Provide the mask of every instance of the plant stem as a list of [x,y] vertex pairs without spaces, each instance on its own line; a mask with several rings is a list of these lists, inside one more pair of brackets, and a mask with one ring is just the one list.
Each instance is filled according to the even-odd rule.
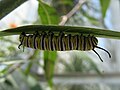
[[76,13],[79,9],[86,1],[87,0],[79,0],[78,2],[69,13],[63,16],[62,15],[62,19],[60,23],[58,24],[61,25],[65,25],[65,24],[69,19],[70,18]]

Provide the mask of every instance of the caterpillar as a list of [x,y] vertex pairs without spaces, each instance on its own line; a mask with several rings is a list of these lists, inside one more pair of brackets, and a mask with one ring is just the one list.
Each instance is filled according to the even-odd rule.
[[49,50],[53,51],[57,50],[58,51],[75,50],[87,51],[92,50],[96,53],[100,60],[103,62],[102,58],[100,56],[95,50],[95,48],[96,48],[100,49],[104,51],[108,54],[109,58],[111,58],[111,54],[105,49],[98,46],[97,47],[98,43],[98,39],[92,35],[92,36],[90,35],[86,36],[82,34],[79,35],[79,34],[74,35],[68,34],[67,35],[62,32],[59,33],[59,35],[56,35],[52,32],[47,32],[49,33],[43,32],[39,34],[37,31],[36,33],[27,35],[25,32],[22,32],[19,37],[19,39],[20,43],[18,47],[20,50],[21,44],[24,48],[24,46],[27,47],[35,49],[45,50]]

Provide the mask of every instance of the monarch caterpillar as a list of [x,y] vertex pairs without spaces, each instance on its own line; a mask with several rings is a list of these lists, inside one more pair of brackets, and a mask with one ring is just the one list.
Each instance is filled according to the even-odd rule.
[[91,37],[91,35],[85,36],[83,34],[77,35],[79,34],[73,35],[70,34],[66,35],[62,32],[59,33],[59,35],[56,35],[52,32],[47,32],[49,33],[43,32],[39,34],[38,32],[37,32],[33,34],[26,35],[25,32],[22,32],[20,35],[19,39],[20,41],[20,45],[18,47],[20,50],[20,46],[23,45],[24,48],[24,46],[27,47],[36,49],[45,50],[49,50],[53,51],[57,50],[58,51],[73,50],[77,50],[86,51],[93,50],[97,55],[102,62],[103,62],[102,58],[100,56],[95,50],[95,48],[98,48],[105,51],[111,59],[111,56],[109,52],[103,48],[102,48],[98,46],[97,47],[98,41],[98,39],[92,35]]

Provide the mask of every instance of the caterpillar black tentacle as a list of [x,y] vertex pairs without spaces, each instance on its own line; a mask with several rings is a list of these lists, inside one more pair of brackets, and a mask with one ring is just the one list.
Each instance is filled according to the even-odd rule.
[[98,48],[102,50],[103,50],[108,54],[109,58],[111,58],[111,54],[105,49],[98,46],[95,47]]
[[49,31],[48,33],[44,32],[39,33],[37,30],[34,34],[30,34],[26,35],[25,32],[23,32],[21,33],[19,38],[20,44],[18,47],[20,50],[21,44],[24,48],[24,46],[27,47],[35,49],[45,50],[56,51],[60,51],[75,50],[87,51],[92,50],[96,53],[100,60],[103,62],[102,57],[101,59],[100,55],[93,49],[98,48],[106,52],[109,56],[109,58],[111,58],[111,54],[106,50],[105,49],[98,46],[97,47],[98,43],[98,39],[92,35],[85,36],[82,34],[78,34],[74,35],[70,34],[66,34],[62,32],[61,32],[57,35],[52,32]]
[[103,62],[102,57],[101,59],[100,55],[97,53],[98,52],[93,49],[94,52],[98,55],[99,59]]

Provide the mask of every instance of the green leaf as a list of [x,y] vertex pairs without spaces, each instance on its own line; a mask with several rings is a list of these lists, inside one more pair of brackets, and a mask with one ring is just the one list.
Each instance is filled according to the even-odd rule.
[[39,84],[36,85],[30,88],[32,89],[29,90],[43,90]]
[[59,22],[59,15],[58,17],[57,13],[54,8],[42,2],[40,1],[42,0],[39,0],[39,2],[38,13],[42,24],[58,24]]
[[53,83],[52,80],[54,72],[55,61],[56,61],[57,56],[57,52],[55,51],[44,51],[44,65],[45,75],[48,82],[51,87],[52,87]]
[[33,65],[33,64],[32,60],[31,62],[29,62],[27,67],[26,68],[24,72],[26,75],[29,75],[31,69]]
[[110,2],[110,0],[100,0],[101,9],[102,13],[102,17],[104,18],[106,14],[106,12],[109,6]]
[[64,32],[67,34],[71,33],[71,34],[75,35],[73,34],[88,34],[86,35],[90,34],[93,35],[97,37],[108,38],[116,39],[120,39],[120,32],[114,31],[116,30],[112,31],[107,29],[90,28],[91,27],[82,27],[68,26],[61,26],[47,25],[27,25],[29,26],[25,26],[14,28],[8,29],[0,32],[0,36],[14,35],[18,35],[22,32],[25,32],[29,34],[32,33],[32,34],[36,32],[34,31],[38,31],[40,32],[44,31],[46,32],[50,31],[55,33]]

